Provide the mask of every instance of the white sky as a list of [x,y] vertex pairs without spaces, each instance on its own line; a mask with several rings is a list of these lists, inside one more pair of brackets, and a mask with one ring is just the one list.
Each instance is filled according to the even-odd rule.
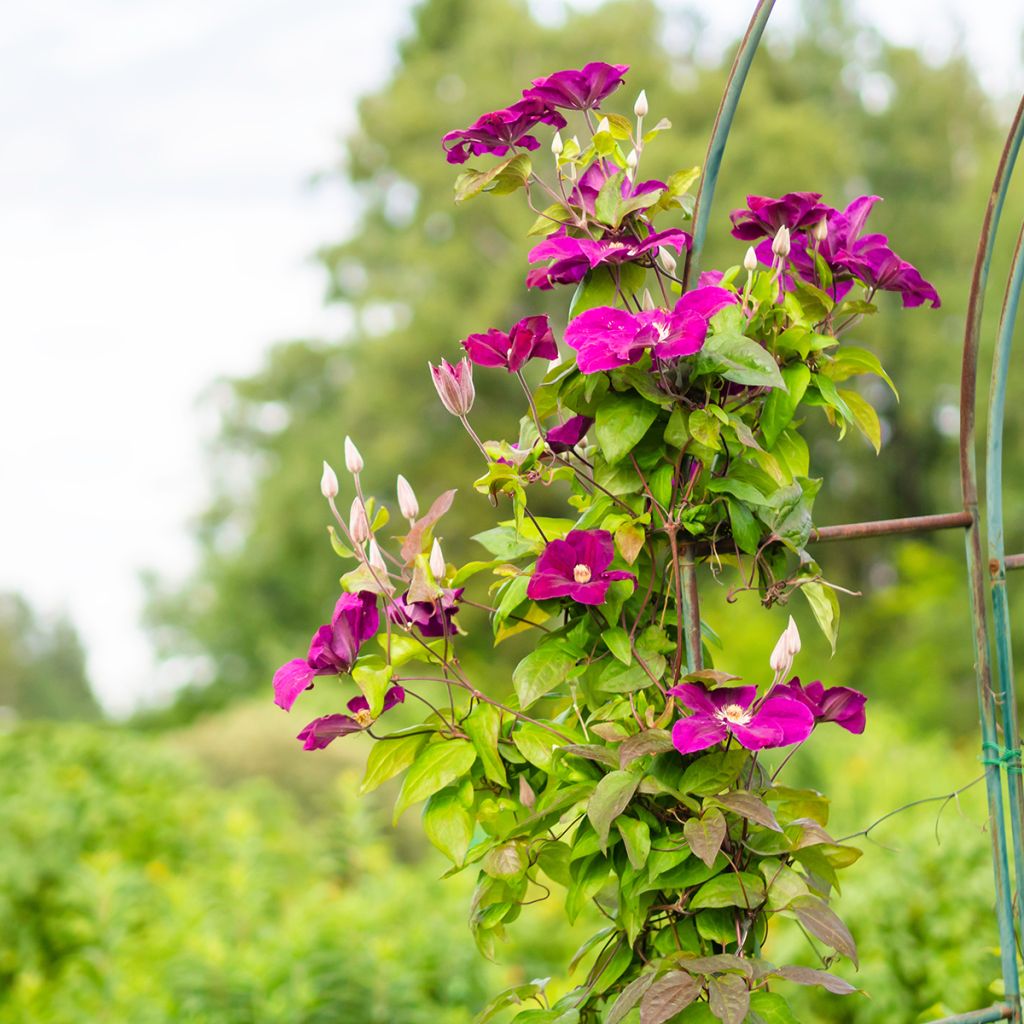
[[[268,345],[283,338],[338,335],[347,326],[344,311],[322,307],[323,276],[309,256],[320,243],[338,238],[350,221],[341,188],[308,186],[309,177],[337,160],[337,139],[352,123],[354,97],[385,80],[410,4],[405,0],[39,0],[5,5],[0,46],[0,494],[0,590],[19,589],[43,611],[69,610],[90,651],[90,674],[107,709],[120,714],[167,691],[172,681],[156,667],[138,623],[142,597],[137,575],[144,566],[180,577],[193,560],[187,520],[203,505],[201,442],[212,426],[201,422],[195,399],[216,376],[255,371]],[[900,42],[919,43],[938,55],[956,42],[974,56],[990,89],[1003,95],[1022,85],[1020,50],[1024,14],[1012,0],[862,0],[865,18]],[[706,5],[715,41],[725,41],[743,27],[751,5],[735,1]],[[776,31],[784,31],[796,4],[779,0]]]

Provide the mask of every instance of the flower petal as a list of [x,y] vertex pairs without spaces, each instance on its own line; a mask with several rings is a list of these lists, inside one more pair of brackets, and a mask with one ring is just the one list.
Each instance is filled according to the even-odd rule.
[[340,714],[332,714],[315,719],[311,722],[298,734],[297,738],[303,741],[303,749],[308,750],[322,749],[329,745],[336,738],[355,732],[362,731],[362,727],[351,717]]
[[672,727],[672,743],[681,754],[688,754],[702,750],[721,742],[727,737],[727,730],[725,725],[712,716],[699,713],[687,718],[678,720]]
[[273,679],[274,703],[288,712],[300,693],[312,686],[313,680],[317,673],[316,669],[308,663],[307,659],[293,659],[279,668],[275,673]]

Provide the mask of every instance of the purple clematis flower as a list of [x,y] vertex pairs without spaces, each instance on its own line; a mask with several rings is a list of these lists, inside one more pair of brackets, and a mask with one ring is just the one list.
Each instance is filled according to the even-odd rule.
[[337,603],[330,623],[320,627],[314,635],[306,659],[294,659],[279,668],[272,679],[276,704],[285,710],[290,710],[301,691],[312,687],[315,676],[337,674],[350,671],[362,643],[376,633],[379,625],[376,595],[369,591],[342,594]]
[[700,685],[683,683],[667,691],[695,713],[691,716],[678,720],[672,730],[673,744],[680,753],[687,754],[702,750],[721,742],[731,735],[746,749],[753,750],[785,746],[801,742],[807,738],[814,726],[814,715],[801,701],[788,696],[768,696],[755,709],[756,686],[746,686],[709,690]]
[[732,233],[734,237],[747,241],[753,241],[763,237],[774,238],[779,228],[785,226],[792,232],[802,231],[811,227],[824,218],[833,209],[820,202],[822,194],[807,192],[793,192],[776,199],[761,196],[747,195],[748,209],[731,211],[730,218],[733,225]]
[[415,627],[423,637],[432,638],[454,635],[456,631],[453,619],[458,609],[458,603],[462,596],[464,588],[443,589],[438,599],[434,601],[407,602],[408,592],[397,599],[388,607],[388,616],[391,621],[406,627]]
[[628,572],[607,570],[614,557],[614,544],[611,532],[604,530],[573,530],[565,538],[549,542],[540,557],[527,588],[527,596],[533,600],[544,600],[569,596],[580,604],[599,605],[604,602],[611,582],[630,578],[636,586],[636,576]]
[[[369,704],[365,697],[357,696],[348,702],[347,706],[352,715],[332,714],[318,718],[307,724],[297,737],[303,741],[303,749],[309,750],[323,749],[338,737],[365,730],[375,721],[369,710]],[[391,686],[385,695],[383,704],[382,713],[389,710],[397,704],[404,702],[405,692],[402,686]]]
[[601,265],[634,262],[650,252],[653,257],[662,246],[674,249],[677,254],[691,245],[692,237],[681,229],[668,229],[641,240],[636,238],[595,240],[574,238],[562,232],[551,236],[530,250],[528,260],[532,264],[550,261],[547,266],[531,268],[526,279],[527,286],[547,290],[558,284],[574,284],[579,282],[587,272]]
[[[586,212],[590,217],[594,217],[596,200],[606,182],[620,172],[620,168],[611,160],[597,160],[582,175],[570,195],[570,203]],[[623,199],[631,199],[644,195],[649,196],[649,203],[636,209],[645,209],[657,202],[661,195],[667,187],[665,183],[657,180],[649,180],[634,184],[628,176],[624,176],[621,184],[620,191]]]
[[513,146],[535,151],[541,143],[529,132],[542,122],[558,129],[566,126],[565,118],[541,100],[532,97],[523,99],[502,110],[494,111],[483,115],[466,129],[448,132],[442,140],[450,164],[463,164],[473,155],[493,154],[504,157]]
[[493,328],[482,334],[472,334],[460,343],[473,363],[482,366],[502,366],[511,372],[518,372],[526,362],[533,358],[554,359],[558,357],[557,345],[547,315],[525,317],[517,322],[507,334]]
[[941,305],[941,300],[934,286],[927,282],[912,264],[900,258],[888,245],[888,238],[884,235],[879,234],[865,236],[854,243],[851,249],[840,250],[835,257],[834,268],[848,273],[859,280],[871,290],[893,291],[900,294],[904,308],[917,307],[928,301],[934,309]]
[[864,694],[850,687],[840,686],[825,688],[819,680],[802,686],[798,677],[794,677],[788,683],[775,685],[768,696],[784,696],[800,701],[811,711],[816,722],[834,722],[851,733],[862,734],[866,725],[865,706],[867,698]]
[[548,431],[546,438],[548,444],[552,451],[559,453],[569,451],[582,441],[594,422],[593,418],[581,415],[577,415],[569,419],[563,424]]
[[583,313],[570,322],[565,334],[565,342],[577,352],[577,365],[585,375],[637,362],[644,351],[649,348],[656,359],[662,360],[694,354],[701,349],[706,338],[711,317],[728,305],[737,303],[737,295],[726,289],[710,286],[695,289],[682,295],[672,310],[656,309],[635,314],[611,307],[596,307]]
[[533,80],[531,87],[523,92],[524,98],[537,100],[548,106],[582,111],[599,108],[601,102],[623,83],[625,73],[629,70],[629,65],[614,65],[602,62],[590,62],[581,69],[570,69],[559,71],[545,77]]

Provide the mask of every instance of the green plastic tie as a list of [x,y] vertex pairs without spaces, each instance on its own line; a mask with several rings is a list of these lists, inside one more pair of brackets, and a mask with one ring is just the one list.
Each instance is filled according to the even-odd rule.
[[982,742],[983,752],[992,751],[994,756],[982,757],[981,763],[986,766],[1003,766],[1008,775],[1024,775],[1024,766],[1021,759],[1021,751],[1017,749],[1004,748],[998,744],[990,742]]

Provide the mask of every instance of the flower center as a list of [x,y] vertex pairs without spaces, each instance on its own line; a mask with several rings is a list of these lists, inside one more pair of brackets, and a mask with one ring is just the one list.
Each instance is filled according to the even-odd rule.
[[581,563],[575,565],[573,572],[574,581],[580,584],[585,584],[591,581],[592,577],[592,570],[588,565]]
[[730,704],[721,709],[718,713],[719,718],[731,724],[738,725],[745,725],[750,721],[752,716],[738,704]]
[[374,718],[368,709],[363,709],[358,711],[354,712],[353,717],[359,726],[364,729],[370,726],[373,722]]

